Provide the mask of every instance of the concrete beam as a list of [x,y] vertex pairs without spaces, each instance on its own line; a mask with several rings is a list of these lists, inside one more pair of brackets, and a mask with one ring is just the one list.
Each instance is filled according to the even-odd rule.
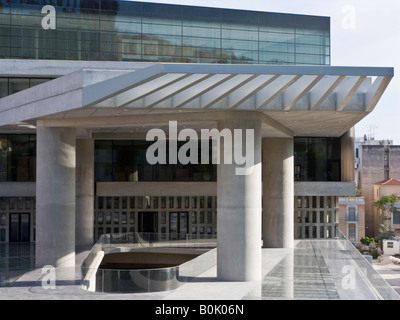
[[294,196],[314,196],[317,194],[320,196],[355,196],[356,191],[356,187],[355,182],[324,182],[313,181],[309,182],[294,182]]

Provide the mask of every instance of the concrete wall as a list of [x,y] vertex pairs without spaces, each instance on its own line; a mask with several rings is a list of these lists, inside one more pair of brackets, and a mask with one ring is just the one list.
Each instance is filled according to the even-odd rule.
[[360,170],[361,170],[361,175],[360,179],[361,183],[361,192],[365,199],[365,208],[366,236],[373,237],[377,235],[379,231],[379,225],[376,217],[374,213],[374,209],[373,205],[374,199],[374,184],[385,179],[384,166],[384,146],[377,146],[361,145],[361,156],[362,158]]
[[390,146],[389,151],[389,177],[397,180],[400,181],[400,146]]
[[184,195],[191,196],[205,195],[210,196],[217,196],[217,182],[98,182],[96,185],[96,196],[128,196],[132,195],[139,196],[173,196],[175,195],[180,196]]
[[103,268],[107,269],[112,267],[115,268],[129,268],[133,269],[152,268],[161,268],[166,267],[177,266],[197,257],[200,253],[183,253],[175,252],[177,253],[165,252],[121,252],[115,253],[105,254],[99,268]]
[[36,195],[36,183],[34,182],[1,182],[0,185],[0,195],[3,197],[35,197]]
[[355,182],[300,182],[298,181],[294,183],[294,195],[297,196],[355,196],[356,189],[355,186]]

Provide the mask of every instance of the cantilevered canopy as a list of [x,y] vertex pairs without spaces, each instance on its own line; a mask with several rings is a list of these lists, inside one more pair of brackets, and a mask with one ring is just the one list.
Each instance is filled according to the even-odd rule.
[[24,122],[35,124],[35,120],[45,120],[47,125],[85,127],[99,132],[137,129],[139,125],[145,130],[145,123],[153,125],[174,120],[201,126],[224,117],[231,111],[241,111],[242,118],[257,112],[264,121],[263,134],[273,136],[307,135],[318,136],[340,136],[373,110],[393,77],[393,68],[338,67],[324,66],[287,66],[239,65],[171,64],[156,63],[152,65],[146,64],[143,68],[119,70],[106,68],[86,68],[4,98],[0,100],[0,126]]

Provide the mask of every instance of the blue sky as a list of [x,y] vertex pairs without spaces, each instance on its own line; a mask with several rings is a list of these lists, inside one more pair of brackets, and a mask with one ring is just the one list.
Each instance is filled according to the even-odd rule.
[[149,0],[148,2],[167,3],[238,9],[279,12],[327,16],[331,17],[331,66],[338,66],[395,67],[395,76],[388,88],[373,112],[356,125],[356,137],[373,134],[376,139],[389,139],[400,145],[400,79],[397,75],[400,65],[400,0],[385,0],[381,1],[373,0],[244,0],[163,0],[153,1]]

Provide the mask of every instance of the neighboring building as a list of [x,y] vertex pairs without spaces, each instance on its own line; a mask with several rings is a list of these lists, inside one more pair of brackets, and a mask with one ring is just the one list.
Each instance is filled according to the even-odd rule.
[[400,180],[400,145],[393,145],[393,141],[389,140],[381,140],[367,139],[366,137],[361,141],[359,141],[356,151],[358,165],[357,170],[358,176],[357,180],[361,191],[361,195],[365,198],[366,227],[367,227],[366,235],[370,237],[378,236],[380,223],[376,215],[376,211],[373,205],[376,198],[374,191],[374,184],[390,178],[397,180]]
[[338,206],[339,204],[339,209],[338,213],[339,217],[339,228],[341,232],[345,235],[348,240],[354,243],[359,243],[361,238],[365,238],[365,206],[364,197],[339,197]]
[[[378,226],[385,223],[389,222],[392,230],[394,231],[394,236],[400,236],[400,200],[395,205],[395,209],[394,213],[387,210],[383,211],[375,207],[374,208],[374,218]],[[374,202],[378,200],[383,196],[398,195],[396,196],[400,197],[400,182],[392,178],[389,178],[374,184]],[[390,218],[386,222],[383,217]]]
[[[57,26],[55,30],[41,28],[43,3],[2,1],[0,21],[1,42],[0,87],[0,189],[1,241],[36,241],[36,265],[75,265],[75,246],[89,245],[102,234],[121,232],[149,232],[175,238],[192,234],[202,236],[218,236],[218,278],[230,280],[260,280],[261,239],[264,247],[292,247],[294,238],[333,238],[337,224],[338,196],[354,196],[354,125],[373,110],[393,77],[393,68],[330,67],[330,18],[324,17],[157,4],[127,1],[83,1],[76,5],[56,6]],[[174,161],[174,144],[166,146],[173,156],[161,164],[150,164],[145,154],[153,142],[145,140],[148,132],[156,127],[168,133],[167,138],[174,142],[179,132],[200,136],[201,130],[226,129],[230,132],[239,129],[254,136],[254,156],[246,174],[237,174],[244,165],[237,163],[188,163]],[[222,154],[229,141],[224,138],[219,147]],[[202,145],[210,145],[211,136],[202,137]],[[177,121],[177,129],[170,121]]]

